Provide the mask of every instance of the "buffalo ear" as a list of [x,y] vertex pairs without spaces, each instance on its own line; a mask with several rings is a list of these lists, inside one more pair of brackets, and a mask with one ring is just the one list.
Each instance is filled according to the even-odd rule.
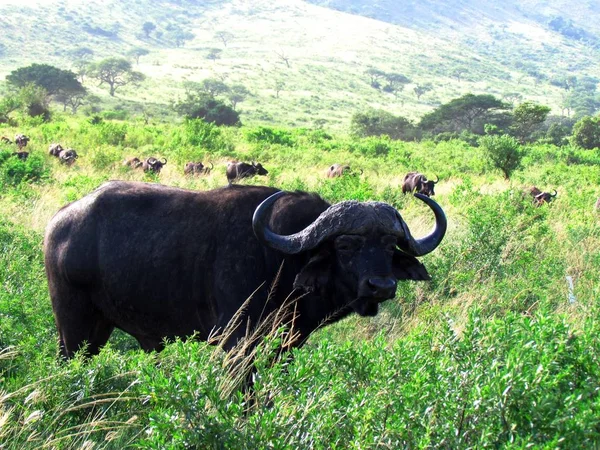
[[423,264],[414,257],[397,250],[393,254],[392,268],[394,276],[399,280],[410,280],[423,281],[430,280],[431,278]]
[[312,257],[297,275],[294,282],[294,289],[303,289],[310,292],[316,291],[318,292],[326,286],[329,280],[329,275],[331,271],[331,259],[329,251],[322,251]]

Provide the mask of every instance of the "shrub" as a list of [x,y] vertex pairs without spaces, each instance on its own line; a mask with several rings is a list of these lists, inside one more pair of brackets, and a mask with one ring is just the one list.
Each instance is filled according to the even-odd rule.
[[247,132],[246,133],[246,138],[248,142],[257,143],[276,144],[291,147],[295,145],[295,141],[292,135],[289,131],[285,130],[271,128],[269,127],[260,126]]
[[514,138],[508,135],[490,135],[481,137],[479,142],[485,156],[494,167],[502,171],[506,179],[509,179],[511,174],[520,167],[522,158],[524,154],[523,150],[518,141]]
[[582,118],[575,124],[573,128],[572,143],[585,149],[591,149],[600,147],[600,117],[591,117],[587,116]]
[[[49,176],[49,170],[44,163],[43,157],[38,154],[30,154],[28,158],[24,161],[14,157],[10,157],[4,160],[0,168],[0,185],[9,185],[16,186],[23,182],[34,181],[39,181]],[[1,153],[0,161],[6,156],[6,152]]]

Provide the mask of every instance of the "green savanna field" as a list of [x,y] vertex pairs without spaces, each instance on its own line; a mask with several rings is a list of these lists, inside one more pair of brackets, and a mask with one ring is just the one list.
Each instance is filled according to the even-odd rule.
[[[9,156],[15,147],[2,146],[0,155],[0,449],[143,448],[196,449],[315,448],[329,449],[598,448],[600,441],[600,309],[600,216],[593,206],[600,193],[600,151],[548,145],[526,145],[523,165],[508,181],[486,162],[481,149],[461,141],[408,143],[381,138],[354,138],[317,129],[255,127],[219,128],[200,121],[149,125],[141,121],[98,121],[57,114],[50,123],[24,119],[18,128],[2,127],[0,132],[9,136],[21,131],[31,137],[29,159],[23,162]],[[434,220],[429,210],[411,195],[403,196],[400,188],[404,173],[415,169],[440,178],[435,197],[447,214],[450,228],[440,248],[422,259],[432,276],[431,283],[401,282],[396,299],[386,302],[377,318],[353,317],[315,333],[291,361],[274,361],[269,357],[282,335],[275,333],[266,339],[259,354],[254,396],[250,399],[238,389],[239,382],[229,371],[228,358],[221,350],[200,342],[174,342],[159,354],[144,354],[129,336],[116,332],[100,355],[87,361],[77,358],[67,363],[58,359],[57,339],[43,266],[42,242],[45,225],[59,207],[85,195],[109,179],[141,180],[200,190],[226,185],[225,162],[233,158],[261,161],[270,175],[243,182],[314,191],[333,202],[349,199],[386,201],[398,209],[416,237],[427,233]],[[168,163],[158,177],[122,166],[126,156],[167,157]],[[81,156],[71,168],[62,165],[46,151],[53,141],[76,149]],[[208,177],[191,178],[183,176],[183,163],[192,160],[212,161],[216,167]],[[537,208],[521,192],[530,185],[559,193],[553,202]],[[334,162],[349,163],[364,174],[326,180],[325,169]],[[574,289],[570,298],[566,276],[573,278]]]

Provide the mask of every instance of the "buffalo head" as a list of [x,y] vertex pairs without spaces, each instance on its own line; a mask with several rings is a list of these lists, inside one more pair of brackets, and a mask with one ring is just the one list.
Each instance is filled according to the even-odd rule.
[[15,137],[14,141],[16,145],[17,145],[19,149],[26,147],[30,139],[28,136],[21,134],[16,134]]
[[78,157],[78,155],[75,150],[71,149],[67,149],[65,150],[61,150],[58,156],[59,159],[61,163],[65,164],[70,166],[71,165],[75,162]]
[[268,173],[268,171],[263,167],[261,163],[258,163],[252,162],[252,166],[254,167],[256,176],[257,175],[266,176]]
[[436,175],[436,181],[428,180],[425,175],[417,172],[410,172],[405,175],[402,188],[402,193],[412,192],[416,192],[429,197],[435,195],[434,188],[435,184],[439,183],[439,179]]
[[161,161],[153,157],[149,157],[144,161],[142,166],[145,173],[146,172],[153,172],[158,174],[161,170],[164,165],[166,165],[167,161],[164,157],[162,161]]
[[415,257],[424,255],[434,250],[440,243],[446,231],[447,225],[446,218],[440,206],[428,197],[420,194],[414,194],[433,210],[437,223],[431,234],[421,239],[413,238],[408,227],[396,209],[386,203],[346,201],[330,206],[311,224],[300,232],[286,236],[275,234],[268,226],[268,212],[276,201],[287,193],[279,191],[263,201],[254,212],[253,227],[256,236],[263,244],[283,253],[291,255],[306,252],[311,256],[308,262],[297,275],[294,284],[295,288],[318,293],[323,297],[331,297],[334,291],[339,309],[349,305],[359,315],[372,316],[378,313],[378,304],[395,296],[398,279],[429,280],[426,269]]
[[141,167],[143,163],[142,162],[139,158],[135,157],[129,157],[124,161],[123,165],[135,169]]
[[554,199],[557,195],[557,191],[555,190],[554,189],[554,194],[551,194],[547,192],[542,192],[534,196],[534,197],[533,201],[535,206],[540,206],[545,203],[548,203]]

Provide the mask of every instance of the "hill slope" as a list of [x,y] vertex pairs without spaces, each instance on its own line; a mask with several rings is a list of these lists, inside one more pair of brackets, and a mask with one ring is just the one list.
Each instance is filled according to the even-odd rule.
[[[140,90],[126,87],[117,92],[117,100],[108,99],[105,90],[97,88],[95,80],[86,80],[86,85],[112,102],[112,106],[126,102],[155,105],[164,108],[183,91],[182,80],[200,81],[209,77],[221,77],[227,84],[242,83],[254,94],[240,105],[244,123],[274,123],[294,126],[313,125],[318,121],[335,128],[346,127],[353,112],[373,106],[415,119],[439,104],[468,92],[502,95],[517,92],[525,98],[551,105],[558,114],[565,92],[547,81],[573,74],[580,76],[600,76],[598,50],[587,42],[572,39],[531,17],[525,8],[537,6],[537,1],[524,2],[523,10],[513,2],[499,8],[492,2],[457,1],[447,6],[438,1],[407,2],[400,9],[394,2],[322,2],[352,11],[362,5],[377,5],[366,13],[375,19],[314,5],[298,0],[281,0],[274,4],[265,0],[185,1],[99,0],[45,0],[21,2],[11,0],[0,4],[0,51],[0,77],[21,66],[40,61],[71,69],[75,50],[84,46],[93,50],[93,59],[123,55],[136,46],[146,48],[151,53],[141,58],[137,68],[149,77]],[[372,88],[365,71],[370,68],[406,75],[412,82],[394,95]],[[563,0],[551,0],[538,15],[545,17],[565,7]],[[432,83],[434,89],[417,100],[413,90],[416,84]],[[218,31],[227,31],[234,36],[225,46],[215,35]],[[590,18],[600,15],[591,4],[579,14]],[[153,22],[157,27],[147,37],[142,30],[144,22]],[[190,32],[195,37],[184,42],[177,42],[177,33]],[[213,60],[206,58],[214,48],[220,50],[220,56]]]

